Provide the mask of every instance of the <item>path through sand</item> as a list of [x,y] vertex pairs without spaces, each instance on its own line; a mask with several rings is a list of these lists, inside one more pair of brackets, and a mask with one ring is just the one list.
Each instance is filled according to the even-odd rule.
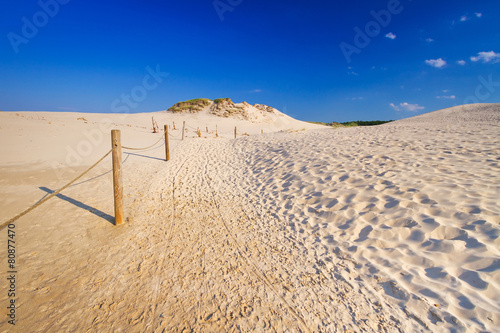
[[[30,298],[21,298],[19,329],[33,331],[125,331],[150,332],[194,330],[201,331],[265,330],[270,331],[312,331],[377,330],[404,331],[414,323],[403,323],[405,314],[366,288],[362,288],[346,279],[337,258],[332,254],[327,261],[318,261],[314,252],[310,252],[287,228],[286,223],[259,203],[261,199],[243,153],[238,151],[234,140],[216,140],[195,140],[182,142],[175,156],[168,165],[164,161],[151,159],[146,167],[126,170],[135,180],[148,179],[126,191],[136,198],[130,206],[128,223],[117,229],[110,224],[80,227],[68,220],[70,226],[56,232],[59,238],[64,233],[66,240],[59,243],[47,241],[48,234],[58,228],[55,224],[28,226],[31,241],[41,246],[30,246],[33,252],[23,264],[23,294]],[[54,199],[52,211],[65,204],[63,200]],[[67,206],[68,219],[76,208]]]

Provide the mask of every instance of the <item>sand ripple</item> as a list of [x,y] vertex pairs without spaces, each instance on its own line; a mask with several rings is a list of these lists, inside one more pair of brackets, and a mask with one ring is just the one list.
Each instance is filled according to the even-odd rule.
[[259,193],[286,193],[285,197],[264,198],[276,206],[273,211],[283,217],[304,243],[309,242],[320,260],[332,253],[349,258],[346,267],[350,276],[361,284],[370,284],[380,293],[392,299],[423,327],[463,331],[495,331],[500,324],[500,252],[499,248],[500,184],[500,111],[497,105],[461,107],[432,113],[382,126],[369,128],[354,128],[249,139],[238,143],[242,152],[250,145],[255,149],[247,154],[247,163],[260,183]]

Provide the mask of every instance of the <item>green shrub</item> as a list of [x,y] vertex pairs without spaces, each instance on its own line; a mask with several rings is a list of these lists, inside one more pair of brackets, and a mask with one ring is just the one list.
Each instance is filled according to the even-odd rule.
[[169,107],[168,111],[177,112],[181,112],[185,111],[192,112],[198,112],[202,110],[206,106],[210,105],[211,101],[210,99],[202,98],[197,98],[199,99],[194,99],[182,102],[179,102],[175,104],[170,108]]
[[384,121],[379,120],[373,121],[363,121],[357,120],[359,121],[352,121],[339,123],[337,122],[327,123],[328,126],[331,126],[335,128],[340,127],[347,127],[366,126],[371,126],[383,124],[386,123],[391,122],[394,120]]

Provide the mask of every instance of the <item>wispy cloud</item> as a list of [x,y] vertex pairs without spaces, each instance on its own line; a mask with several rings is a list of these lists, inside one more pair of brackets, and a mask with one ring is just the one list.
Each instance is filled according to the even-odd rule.
[[458,59],[457,64],[463,66],[466,64],[466,61],[464,60],[459,60]]
[[471,61],[475,62],[482,61],[483,63],[487,63],[491,62],[496,63],[500,61],[500,53],[495,53],[494,51],[491,51],[487,52],[479,52],[477,56],[470,57]]
[[250,93],[259,93],[263,91],[260,89],[253,89],[255,90],[251,90]]
[[427,38],[426,41],[426,42],[430,43],[435,41],[435,40],[431,38]]
[[353,97],[349,99],[353,101],[359,100],[363,100],[365,98],[361,96],[359,97]]
[[390,32],[386,34],[385,37],[386,37],[393,40],[396,39],[396,35],[394,33]]
[[468,17],[466,15],[462,15],[464,16],[461,16],[460,21],[463,22],[467,21],[468,19]]
[[476,12],[475,14],[477,18],[481,18],[482,17],[482,13]]
[[388,104],[396,111],[400,111],[415,112],[419,110],[425,109],[426,108],[417,104],[411,104],[404,102],[406,103],[401,103],[398,105],[396,105],[393,103]]
[[359,76],[359,74],[353,71],[351,66],[349,66],[348,69],[349,71],[346,73],[349,75]]
[[445,95],[443,96],[436,96],[437,99],[454,99],[457,97],[454,95],[448,95],[450,96]]
[[446,66],[447,62],[441,58],[437,58],[439,59],[430,59],[425,61],[427,65],[429,65],[436,68],[441,68],[445,66]]

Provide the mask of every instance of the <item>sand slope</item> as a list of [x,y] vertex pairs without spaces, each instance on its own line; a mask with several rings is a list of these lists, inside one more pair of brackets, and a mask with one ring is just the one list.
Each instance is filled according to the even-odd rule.
[[[500,191],[500,105],[482,105],[454,108],[371,128],[353,128],[268,138],[259,138],[257,150],[264,153],[249,154],[249,163],[260,183],[259,194],[271,193],[275,198],[270,200],[276,214],[283,215],[309,249],[318,251],[317,259],[328,258],[332,252],[349,260],[346,269],[363,285],[369,285],[390,298],[425,328],[457,330],[497,330],[500,314],[500,226],[500,208],[498,202]],[[251,146],[256,147],[256,141],[252,138]]]
[[[172,161],[163,161],[164,149],[161,145],[146,151],[124,153],[125,206],[128,222],[119,228],[112,225],[112,190],[108,159],[86,179],[18,221],[19,292],[18,327],[22,331],[138,331],[252,331],[386,331],[393,332],[428,331],[497,331],[500,315],[499,187],[500,130],[499,105],[476,105],[445,110],[376,127],[300,131],[303,123],[294,122],[296,132],[260,133],[262,124],[237,123],[255,135],[231,140],[232,119],[221,125],[226,137],[196,137],[191,129],[187,140],[172,139]],[[2,198],[16,201],[2,201],[2,218],[10,217],[42,194],[57,188],[61,180],[86,167],[107,148],[98,146],[76,166],[66,166],[67,155],[44,149],[61,166],[51,170],[51,160],[35,150],[31,156],[18,156],[19,140],[11,140],[11,155],[1,161]],[[74,123],[68,131],[70,115],[48,114],[45,120],[25,119],[23,123],[35,128],[59,121],[65,125],[54,126],[52,149],[63,151],[87,138],[82,132],[96,125],[104,115],[84,115],[88,122]],[[128,145],[148,145],[161,136],[148,133],[150,115],[131,115],[116,126],[122,129]],[[188,120],[196,128],[212,119],[197,114]],[[170,114],[155,113],[157,123],[182,120]],[[1,140],[8,140],[14,129],[0,124]],[[6,285],[0,283],[0,304],[6,303]],[[66,140],[82,135],[77,143],[59,140],[67,135]],[[3,331],[11,329],[3,318],[0,324]],[[35,138],[23,131],[24,143]],[[0,117],[23,118],[3,112]],[[5,247],[6,237],[0,237],[0,247]]]

